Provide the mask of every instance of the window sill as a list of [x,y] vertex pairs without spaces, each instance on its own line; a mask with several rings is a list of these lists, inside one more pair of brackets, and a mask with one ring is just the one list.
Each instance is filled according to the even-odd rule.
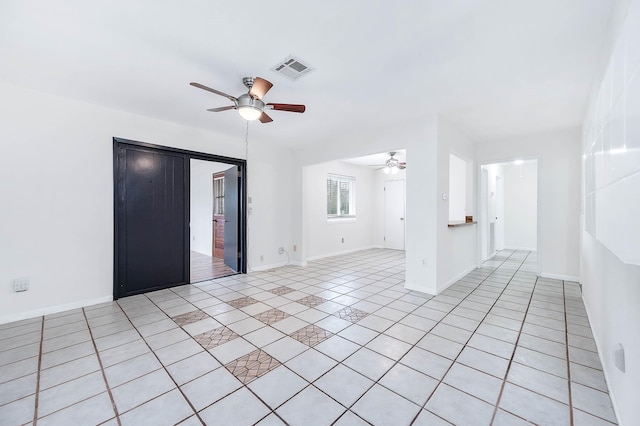
[[356,218],[354,217],[337,217],[335,218],[328,218],[327,220],[327,224],[332,224],[347,223],[356,222]]

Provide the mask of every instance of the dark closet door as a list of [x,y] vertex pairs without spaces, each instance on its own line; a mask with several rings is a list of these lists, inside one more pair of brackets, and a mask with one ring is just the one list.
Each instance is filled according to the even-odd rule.
[[224,185],[225,189],[225,205],[224,216],[225,220],[224,227],[224,263],[236,273],[239,269],[239,249],[238,238],[239,234],[238,219],[239,184],[238,167],[234,166],[225,171]]
[[188,192],[186,191],[188,179],[188,160],[182,155],[123,144],[118,144],[116,204],[117,225],[116,230],[117,246],[117,292],[120,297],[178,285],[188,282],[187,231]]

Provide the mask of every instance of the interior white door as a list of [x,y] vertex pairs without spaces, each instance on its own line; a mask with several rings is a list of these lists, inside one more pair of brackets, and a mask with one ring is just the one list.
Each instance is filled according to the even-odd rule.
[[500,250],[504,249],[504,181],[500,176],[496,176],[496,188],[495,192],[496,208],[495,231],[495,249]]
[[384,193],[384,208],[385,210],[384,219],[385,224],[384,229],[384,247],[388,249],[404,250],[405,240],[405,180],[394,180],[385,182]]

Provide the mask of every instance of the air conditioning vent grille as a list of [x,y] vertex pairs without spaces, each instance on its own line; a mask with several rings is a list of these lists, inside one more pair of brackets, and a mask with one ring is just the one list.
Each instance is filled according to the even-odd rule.
[[292,56],[289,56],[272,68],[272,70],[294,81],[307,74],[314,69],[307,63],[299,59]]

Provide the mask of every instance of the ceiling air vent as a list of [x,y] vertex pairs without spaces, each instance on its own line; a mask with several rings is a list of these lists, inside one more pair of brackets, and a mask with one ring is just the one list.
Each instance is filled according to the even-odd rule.
[[313,70],[309,64],[304,62],[299,59],[292,56],[289,56],[272,68],[276,72],[294,81],[303,76],[307,74]]

